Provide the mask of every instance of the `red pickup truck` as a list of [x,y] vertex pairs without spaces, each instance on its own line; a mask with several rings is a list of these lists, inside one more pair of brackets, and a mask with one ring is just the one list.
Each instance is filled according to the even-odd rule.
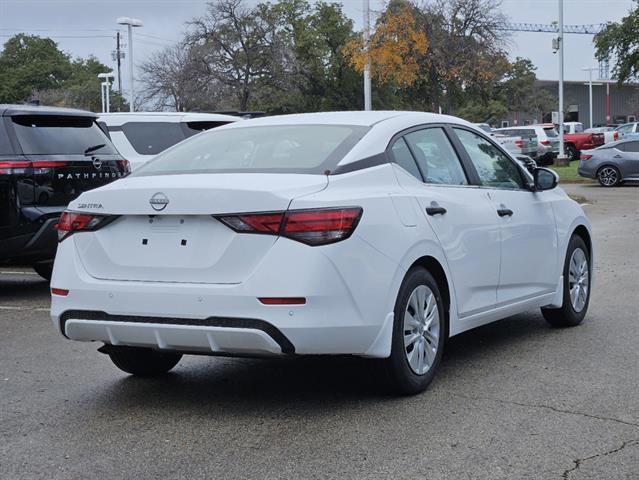
[[566,156],[571,160],[578,160],[582,150],[586,150],[593,149],[605,143],[605,137],[603,133],[585,133],[584,130],[583,124],[579,122],[566,122],[564,125],[564,140]]

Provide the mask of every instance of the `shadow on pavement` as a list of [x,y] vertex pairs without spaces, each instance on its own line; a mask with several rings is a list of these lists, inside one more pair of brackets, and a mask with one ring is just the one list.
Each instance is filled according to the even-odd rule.
[[[401,402],[403,397],[396,397],[388,389],[382,362],[352,357],[304,357],[285,359],[239,359],[212,357],[207,362],[201,359],[193,360],[185,357],[173,373],[161,378],[147,379],[123,376],[108,385],[92,399],[99,410],[138,409],[142,411],[159,409],[163,412],[182,411],[211,416],[234,414],[242,417],[253,415],[256,410],[279,411],[285,408],[287,415],[304,411],[323,415],[326,408],[348,409],[389,402]],[[539,315],[526,314],[513,317],[458,335],[450,340],[439,372],[431,388],[420,401],[427,399],[429,394],[437,394],[438,388],[459,380],[459,367],[470,362],[498,362],[503,354],[503,349],[528,339],[538,341],[553,332]]]
[[[33,299],[34,297],[49,296],[49,282],[37,275],[25,274],[0,273],[0,303],[13,303],[16,301]],[[10,270],[8,267],[6,270]]]

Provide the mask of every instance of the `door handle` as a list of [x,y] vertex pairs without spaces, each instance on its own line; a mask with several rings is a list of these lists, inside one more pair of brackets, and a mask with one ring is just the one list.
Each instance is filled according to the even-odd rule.
[[431,207],[427,207],[426,209],[426,213],[430,216],[441,215],[447,214],[447,210],[444,208],[439,206],[435,206]]
[[500,217],[511,216],[515,213],[510,209],[506,208],[501,208],[497,210],[497,212]]

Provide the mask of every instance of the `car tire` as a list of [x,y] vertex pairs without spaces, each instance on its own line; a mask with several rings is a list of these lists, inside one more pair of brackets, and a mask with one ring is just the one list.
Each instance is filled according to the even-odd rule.
[[590,285],[591,271],[591,264],[589,251],[583,239],[577,235],[573,235],[570,240],[564,265],[563,274],[563,303],[561,308],[542,308],[542,315],[549,324],[555,327],[572,327],[581,324],[587,312],[591,291]]
[[146,377],[157,376],[165,374],[177,365],[181,358],[182,354],[171,352],[163,352],[149,348],[122,346],[109,346],[107,351],[111,360],[120,370],[133,375]]
[[53,268],[53,262],[49,262],[47,263],[39,263],[32,266],[32,267],[37,274],[49,282],[51,280]]
[[621,175],[619,169],[611,165],[607,165],[600,168],[597,173],[597,179],[599,183],[602,187],[613,187],[618,186],[621,182]]
[[403,281],[395,304],[391,356],[385,360],[386,371],[393,391],[398,394],[411,395],[424,391],[433,379],[442,357],[447,330],[446,315],[439,288],[434,278],[426,269],[419,267],[410,270]]
[[579,153],[574,145],[567,145],[566,148],[566,154],[570,160],[578,160],[579,158]]

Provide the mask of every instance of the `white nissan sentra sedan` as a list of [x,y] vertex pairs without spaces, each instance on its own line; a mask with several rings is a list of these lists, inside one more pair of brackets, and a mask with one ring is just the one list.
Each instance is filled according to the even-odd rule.
[[422,113],[377,111],[302,114],[248,120],[206,131],[164,152],[122,180],[82,194],[61,217],[58,226],[60,240],[52,280],[52,318],[55,326],[67,339],[104,342],[101,348],[122,371],[138,375],[158,375],[173,369],[183,354],[268,355],[353,355],[381,359],[398,393],[416,393],[430,383],[440,362],[447,337],[537,307],[553,326],[573,326],[582,322],[589,304],[593,253],[590,225],[581,208],[558,187],[555,173],[539,167],[532,176],[490,138],[469,123],[453,117]]

